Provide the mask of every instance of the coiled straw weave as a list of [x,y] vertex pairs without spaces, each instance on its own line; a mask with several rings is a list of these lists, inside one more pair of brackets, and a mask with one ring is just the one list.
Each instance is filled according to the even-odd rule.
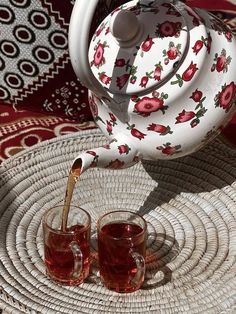
[[99,216],[106,211],[117,209],[127,209],[139,212],[148,221],[148,234],[147,271],[144,285],[139,291],[129,294],[118,294],[107,290],[101,284],[95,262],[92,266],[91,275],[86,282],[77,287],[68,287],[57,285],[46,277],[43,259],[43,243],[41,223],[42,216],[45,210],[63,201],[68,172],[72,161],[80,151],[103,145],[108,141],[96,130],[62,137],[41,144],[4,162],[0,169],[0,305],[4,313],[159,313],[167,314],[172,313],[236,313],[236,151],[230,145],[219,138],[202,150],[190,156],[170,161],[162,161],[154,162],[146,161],[124,170],[91,169],[84,173],[77,185],[73,201],[89,211],[93,219],[92,246],[96,251],[96,222]]

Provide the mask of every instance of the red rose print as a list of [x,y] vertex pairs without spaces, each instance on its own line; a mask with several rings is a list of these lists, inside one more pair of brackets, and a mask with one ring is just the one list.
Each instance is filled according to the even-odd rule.
[[146,39],[142,44],[141,47],[142,51],[147,52],[149,51],[154,43],[151,37],[149,37],[149,34]]
[[177,44],[176,47],[173,41],[170,41],[169,44],[169,46],[167,50],[165,48],[163,51],[163,57],[165,57],[164,62],[166,64],[168,64],[170,60],[174,60],[178,57],[177,56],[181,55],[181,44]]
[[176,148],[174,147],[169,146],[164,148],[163,148],[162,152],[163,154],[172,155],[176,152]]
[[171,131],[169,126],[160,125],[158,124],[153,123],[149,125],[147,129],[147,130],[156,132],[161,134],[161,135],[172,134],[173,132]]
[[211,70],[212,72],[216,70],[218,72],[222,72],[220,71],[227,72],[228,70],[228,66],[231,62],[232,58],[229,56],[227,57],[225,48],[224,50],[223,48],[220,55],[219,56],[216,52],[214,60],[216,62],[212,64]]
[[217,72],[219,72],[223,71],[227,63],[227,61],[226,56],[222,55],[218,57],[216,63],[216,68]]
[[106,36],[110,31],[110,27],[107,27],[105,33]]
[[166,21],[160,24],[159,25],[159,32],[161,37],[174,36],[176,33],[176,27],[175,23],[168,21]]
[[166,132],[167,128],[166,126],[165,128],[165,126],[153,123],[152,124],[151,123],[147,129],[148,130],[154,131],[158,133],[162,133]]
[[198,69],[196,64],[195,63],[194,65],[192,60],[191,63],[189,66],[182,75],[182,79],[185,81],[190,81],[193,77],[195,73]]
[[118,146],[119,153],[122,154],[128,154],[130,150],[130,147],[126,144],[124,145],[122,145]]
[[147,84],[149,79],[148,76],[145,76],[141,78],[140,86],[145,88]]
[[144,97],[138,101],[135,105],[135,110],[140,114],[142,114],[146,116],[150,115],[150,113],[158,111],[158,110],[163,108],[164,103],[163,99],[159,98],[154,98]]
[[204,44],[202,40],[198,40],[194,43],[196,44],[192,47],[194,53],[197,55],[202,48]]
[[172,60],[176,59],[176,58],[178,55],[178,51],[176,47],[172,47],[167,51],[167,55],[170,60]]
[[122,67],[126,65],[126,63],[125,59],[116,59],[115,63],[115,67]]
[[98,67],[104,63],[105,62],[104,55],[104,45],[100,43],[97,47],[95,52],[93,60],[93,64],[97,67]]
[[160,81],[161,77],[161,73],[162,69],[161,65],[156,65],[156,67],[154,73],[154,80]]
[[232,103],[232,100],[235,98],[236,86],[232,81],[229,85],[225,86],[219,94],[218,98],[219,100],[219,106],[224,109],[227,110],[231,107]]
[[143,138],[147,135],[141,132],[135,128],[132,128],[131,131],[132,136],[133,136],[139,139],[140,140],[145,139]]
[[108,128],[106,128],[109,135],[113,134],[112,133],[112,125],[110,121],[106,121],[107,127]]
[[184,72],[181,77],[179,74],[176,74],[177,81],[171,81],[171,85],[178,84],[181,88],[183,84],[183,81],[189,81],[191,80],[198,69],[197,66],[197,64],[193,64],[193,61],[191,61],[191,63],[187,69]]
[[199,92],[197,88],[192,94],[190,97],[192,99],[196,102],[200,102],[201,99],[203,94],[200,90]]
[[191,128],[193,128],[197,126],[200,122],[200,118],[204,116],[207,111],[203,104],[206,98],[207,97],[203,97],[203,93],[197,89],[192,93],[193,94],[189,97],[197,104],[195,108],[195,112],[193,111],[188,111],[184,110],[177,115],[175,124],[182,123],[189,121],[191,121],[190,124]]
[[119,169],[123,167],[125,164],[125,162],[123,161],[121,161],[118,159],[115,160],[110,162],[106,167],[107,168],[115,169]]
[[176,23],[170,21],[166,21],[162,23],[157,25],[156,35],[160,36],[161,37],[173,37],[173,36],[177,37],[179,36],[182,25],[180,22],[176,22]]
[[187,111],[183,110],[181,113],[180,112],[176,118],[176,122],[175,122],[176,124],[185,122],[191,120],[194,116],[195,118],[195,113],[192,111]]
[[127,82],[130,76],[130,74],[123,74],[123,75],[119,77],[118,76],[116,80],[117,86],[120,88],[118,89],[122,89]]

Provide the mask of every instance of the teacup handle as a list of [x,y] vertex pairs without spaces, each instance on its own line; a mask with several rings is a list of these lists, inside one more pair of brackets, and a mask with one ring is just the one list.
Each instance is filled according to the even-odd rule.
[[131,282],[137,285],[139,284],[142,278],[145,274],[145,261],[144,257],[140,254],[136,252],[131,251],[131,255],[135,262],[138,270],[134,277],[132,278]]
[[74,278],[78,278],[81,274],[83,263],[83,255],[81,250],[80,247],[76,241],[72,241],[70,244],[70,247],[74,257],[74,263],[73,276]]

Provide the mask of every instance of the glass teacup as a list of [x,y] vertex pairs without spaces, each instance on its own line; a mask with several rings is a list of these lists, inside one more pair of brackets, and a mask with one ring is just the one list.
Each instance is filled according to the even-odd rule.
[[146,239],[147,237],[147,225],[144,219],[140,216],[132,212],[126,211],[114,211],[104,215],[99,219],[97,224],[98,242],[98,254],[101,280],[108,289],[118,292],[132,292],[140,288],[144,280],[145,270]]
[[44,250],[44,256],[47,274],[48,274],[50,278],[62,284],[69,285],[77,285],[83,282],[85,278],[89,275],[90,259],[90,244],[91,222],[90,216],[86,211],[79,207],[74,206],[70,206],[66,230],[62,230],[61,224],[62,220],[63,206],[57,206],[47,210],[43,218]]

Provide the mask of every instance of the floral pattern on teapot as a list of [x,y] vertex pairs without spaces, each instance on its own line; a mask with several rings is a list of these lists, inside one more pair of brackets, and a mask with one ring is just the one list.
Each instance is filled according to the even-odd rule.
[[141,98],[135,95],[132,98],[133,102],[135,102],[134,108],[133,112],[145,117],[149,116],[152,113],[160,110],[164,115],[169,106],[165,105],[165,101],[168,97],[168,94],[166,94],[162,93],[161,95],[156,91],[155,90],[152,94],[153,97],[141,97]]
[[[204,117],[204,116],[207,111],[203,104],[206,99],[206,98],[200,90],[196,89],[189,98],[190,98],[194,101],[196,106],[194,109],[194,111],[187,111],[184,109],[180,112],[176,118],[176,120],[175,124],[187,122],[190,122],[191,129],[197,126],[200,122],[200,118]],[[197,106],[196,104],[197,102]]]
[[[187,27],[180,13],[173,15],[169,13],[179,12],[172,6],[172,10],[164,4],[157,10],[154,4],[150,3],[150,6],[143,7],[141,4],[139,11],[138,4],[133,11],[137,17],[148,11],[150,22],[148,25],[149,31],[145,36],[141,42],[136,44],[132,49],[131,55],[124,49],[120,49],[114,40],[113,36],[108,28],[108,21],[103,22],[96,32],[90,47],[90,62],[91,68],[95,75],[104,86],[119,92],[126,93],[128,88],[131,93],[155,86],[156,81],[160,81],[172,73],[175,67],[181,59],[186,49]],[[166,19],[157,24],[159,14],[166,16]],[[143,69],[143,64],[147,64],[148,68]],[[165,49],[160,50],[160,46],[165,45]],[[112,55],[117,56],[112,63]],[[123,4],[122,9],[127,8]],[[132,7],[129,9],[132,11]]]
[[222,49],[221,53],[219,56],[217,52],[215,55],[214,62],[211,68],[211,70],[212,72],[216,70],[218,72],[222,72],[220,71],[226,72],[228,71],[228,67],[232,59],[229,55],[228,57],[225,49]]
[[[191,9],[182,3],[180,7],[174,5],[169,1],[131,1],[112,12],[100,25],[94,35],[89,50],[89,63],[93,74],[108,93],[109,97],[99,97],[94,91],[89,92],[89,98],[90,106],[94,119],[101,130],[111,141],[109,145],[85,152],[84,160],[88,159],[87,165],[117,169],[129,166],[141,159],[170,159],[184,156],[199,149],[219,133],[229,121],[236,109],[236,59],[235,55],[236,47],[236,41],[229,29],[219,19],[200,9]],[[144,32],[137,42],[131,47],[120,47],[112,34],[109,23],[110,18],[123,9],[132,11],[144,23]]]
[[223,109],[227,113],[236,101],[236,86],[234,82],[231,82],[231,83],[227,85],[226,83],[221,87],[221,91],[218,92],[214,99],[215,101],[215,107],[219,107]]
[[[232,57],[226,48],[213,52],[215,45],[211,45],[216,36],[214,32],[220,33],[226,39],[225,44],[230,42],[225,34],[227,33],[225,28],[219,25],[218,21],[211,18],[208,22],[209,25],[214,25],[214,29],[206,31],[204,35],[199,36],[197,30],[190,42],[189,48],[192,52],[192,59],[186,59],[175,75],[169,82],[169,89],[165,86],[155,89],[143,96],[139,96],[136,94],[130,95],[129,106],[130,122],[126,123],[126,129],[129,133],[127,135],[140,142],[147,142],[148,146],[150,134],[155,134],[160,137],[160,145],[154,147],[157,154],[168,157],[180,155],[184,150],[183,140],[178,134],[180,130],[197,129],[201,126],[206,115],[216,108],[222,109],[227,113],[234,104],[236,95],[235,82],[224,83],[218,89],[213,97],[209,99],[209,94],[204,85],[200,84],[196,85],[191,91],[187,85],[197,80],[199,70],[204,62],[203,59],[207,57],[207,62],[206,66],[209,75],[214,75],[215,72],[220,73],[226,73],[229,69],[231,65]],[[137,82],[137,75],[139,69],[131,64],[130,60],[122,57],[116,58],[113,67],[126,70],[123,75],[116,77],[108,77],[115,82],[119,89],[125,88],[128,81],[131,83],[138,83],[140,87],[146,88],[150,79],[158,83],[162,78],[162,71],[166,65],[172,63],[173,67],[176,58],[182,54],[181,48],[181,44],[172,40],[172,36],[178,38],[178,31],[182,27],[177,28],[172,22],[164,21],[163,23],[159,23],[156,29],[156,34],[161,41],[165,37],[170,38],[167,47],[162,50],[163,59],[160,61],[155,61],[153,69],[150,71]],[[94,95],[91,95],[90,104],[95,120],[100,124],[99,126],[109,135],[114,137],[122,130],[125,134],[122,124],[114,113],[108,111],[103,118],[104,112],[99,116],[96,104],[100,107],[104,107],[100,101],[92,101]],[[136,48],[135,56],[139,53],[140,57],[144,57],[144,54],[151,52],[155,45],[153,38],[149,34],[140,45]],[[176,105],[176,109],[173,108],[174,104],[169,102],[171,86],[175,86],[183,90],[185,84],[187,84],[182,98],[181,105]],[[198,146],[201,146],[222,129],[223,125],[216,127],[214,124],[215,131],[208,129],[202,131],[202,136]],[[194,28],[201,27],[206,18],[200,17],[191,9],[186,11]],[[121,147],[125,154],[130,154],[129,143],[124,143]],[[135,115],[143,117],[143,121],[138,123],[135,120]],[[168,114],[169,109],[172,113],[172,119],[169,115],[167,120],[163,117]],[[163,4],[168,13],[171,8],[168,4]],[[152,148],[152,155],[154,155],[154,148]],[[168,137],[167,141],[163,140]],[[168,121],[165,125],[164,121]]]

